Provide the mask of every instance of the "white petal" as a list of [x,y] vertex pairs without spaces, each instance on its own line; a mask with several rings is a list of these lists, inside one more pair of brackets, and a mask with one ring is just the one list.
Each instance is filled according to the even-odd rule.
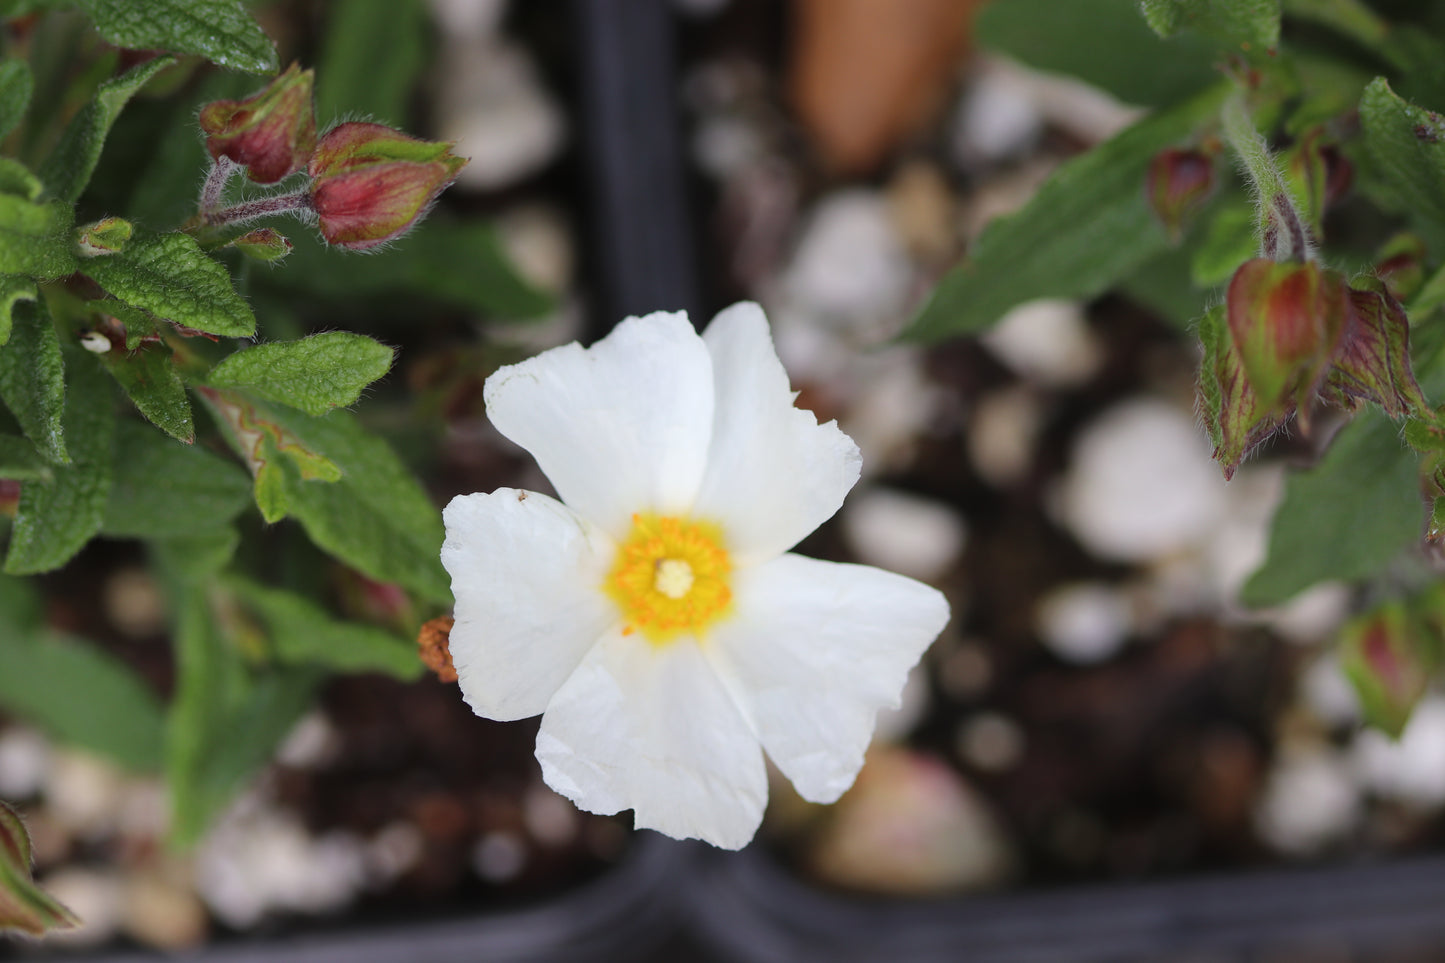
[[832,803],[853,783],[870,740],[879,708],[897,705],[908,672],[946,624],[950,609],[941,593],[919,582],[872,567],[831,563],[787,553],[773,562],[737,573],[734,584],[737,614],[713,629],[703,649],[753,723],[767,753],[806,800]]
[[444,510],[446,536],[440,559],[452,577],[456,620],[448,643],[464,698],[479,716],[508,721],[539,714],[586,654],[618,619],[614,604],[599,590],[616,548],[606,534],[548,495],[500,488],[496,492],[457,496]]
[[573,343],[499,370],[486,380],[484,394],[489,417],[501,433],[532,453],[567,505],[620,539],[628,531],[632,514],[641,510],[683,514],[691,508],[702,476],[710,438],[714,407],[711,364],[708,352],[683,313],[658,313],[626,320],[588,350]]
[[659,647],[639,637],[613,632],[591,651],[545,710],[535,750],[546,783],[587,811],[608,814],[632,807],[637,828],[651,828],[676,838],[699,838],[722,848],[738,849],[752,839],[760,822],[767,795],[765,770],[757,739],[692,639],[684,639]]
[[737,563],[744,566],[773,559],[797,543],[838,510],[860,473],[861,457],[855,443],[832,422],[820,426],[811,411],[796,408],[786,373],[774,350],[766,318],[758,305],[745,301],[722,311],[703,334],[712,359],[717,398],[708,467],[693,513],[721,523]]

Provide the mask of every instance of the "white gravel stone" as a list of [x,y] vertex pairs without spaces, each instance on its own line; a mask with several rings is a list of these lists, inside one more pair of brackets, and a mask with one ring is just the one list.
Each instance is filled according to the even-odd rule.
[[1027,741],[1024,731],[1016,722],[998,713],[982,712],[972,716],[961,723],[957,732],[956,747],[961,759],[984,772],[1002,772],[1013,768],[1023,759]]
[[1058,299],[1040,299],[1019,305],[1010,311],[982,336],[981,341],[1008,366],[1022,376],[1042,386],[1056,388],[1074,387],[1085,382],[1096,373],[1104,357],[1097,338],[1087,324],[1082,305],[1074,301]]
[[1279,607],[1260,613],[1259,619],[1288,641],[1301,645],[1311,645],[1331,637],[1351,613],[1353,591],[1348,585],[1337,582],[1324,582],[1311,587]]
[[98,838],[114,831],[126,782],[122,772],[98,757],[76,750],[57,750],[48,769],[44,793],[47,805],[57,822],[72,834],[85,838]]
[[481,190],[493,190],[513,183],[541,169],[557,155],[566,139],[565,115],[551,94],[542,86],[528,51],[510,42],[461,39],[443,43],[438,56],[438,76],[444,78],[435,97],[438,137],[455,143],[455,153],[471,160],[458,176],[457,186]]
[[453,37],[487,38],[497,33],[507,12],[508,0],[429,0],[432,13],[443,35]]
[[16,726],[0,732],[0,798],[14,801],[29,798],[40,791],[47,777],[51,761],[51,751],[48,741],[37,731],[21,726]]
[[557,294],[563,294],[572,283],[575,266],[572,234],[564,215],[555,207],[538,203],[517,205],[508,209],[497,218],[496,223],[503,245],[511,261],[524,278],[541,289]]
[[824,197],[814,207],[781,280],[784,291],[801,308],[843,328],[866,327],[896,321],[910,290],[912,265],[894,225],[887,200],[877,192],[854,188],[837,191]]
[[979,401],[972,412],[966,437],[969,457],[975,469],[982,478],[995,487],[1004,488],[1022,479],[1032,464],[1037,440],[1043,421],[1043,413],[1036,393],[1027,385],[1017,385],[987,395]]
[[997,58],[984,58],[967,85],[955,111],[951,132],[951,146],[954,158],[964,168],[1007,160],[1029,152],[1042,132],[1044,122],[1026,75],[1015,65]]
[[1423,807],[1435,807],[1445,804],[1445,697],[1433,695],[1420,702],[1397,743],[1375,729],[1365,729],[1358,734],[1353,747],[1358,771],[1366,784],[1379,794]]
[[478,840],[472,854],[473,869],[482,879],[496,883],[505,882],[516,877],[525,867],[527,859],[526,843],[515,833],[501,830],[487,833]]
[[1134,630],[1134,615],[1129,597],[1122,591],[1106,584],[1094,582],[1065,585],[1050,591],[1039,603],[1035,613],[1036,629],[1043,644],[1060,659],[1077,664],[1092,664],[1107,660],[1120,650]]
[[1342,726],[1355,724],[1360,719],[1360,708],[1357,695],[1343,671],[1338,658],[1331,652],[1314,660],[1300,677],[1300,695],[1313,714],[1329,725]]
[[894,489],[873,487],[851,496],[844,510],[843,525],[848,542],[862,562],[925,581],[938,578],[956,562],[966,543],[966,529],[964,519],[949,506],[934,500]]
[[1346,835],[1358,824],[1363,812],[1360,789],[1347,762],[1334,750],[1321,746],[1287,754],[1276,763],[1269,775],[1265,789],[1255,808],[1255,825],[1262,838],[1271,846],[1283,852],[1302,855],[1318,851]]
[[854,360],[847,373],[847,409],[839,419],[842,428],[858,445],[863,456],[863,476],[867,478],[906,464],[912,457],[918,437],[927,430],[940,406],[942,393],[925,378],[920,366],[919,354],[909,347],[879,352]]
[[530,836],[543,846],[562,847],[575,840],[580,829],[580,817],[577,809],[571,802],[542,784],[534,784],[528,788],[523,798],[523,822]]
[[366,847],[366,866],[369,885],[375,888],[383,887],[415,867],[421,858],[425,848],[425,839],[420,829],[412,823],[399,821],[387,825],[370,840]]
[[1120,561],[1146,561],[1199,547],[1214,531],[1225,508],[1225,484],[1212,460],[1210,448],[1191,416],[1160,400],[1141,398],[1121,403],[1103,414],[1080,433],[1059,499],[1060,519],[1087,549],[1102,558]]
[[292,728],[277,750],[276,761],[287,766],[303,769],[314,769],[322,767],[334,758],[340,747],[340,738],[334,726],[323,712],[314,710],[305,714]]
[[149,571],[140,567],[127,567],[118,570],[105,580],[102,591],[104,609],[111,622],[123,633],[134,639],[162,633],[168,623],[166,605],[155,579]]
[[121,878],[113,872],[81,868],[65,868],[45,875],[37,881],[41,887],[79,918],[81,924],[74,928],[54,931],[47,938],[47,942],[74,947],[96,946],[113,938],[122,922],[123,884]]

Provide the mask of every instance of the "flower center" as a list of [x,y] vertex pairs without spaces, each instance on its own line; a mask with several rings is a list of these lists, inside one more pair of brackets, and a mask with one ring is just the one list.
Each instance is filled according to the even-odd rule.
[[665,644],[685,633],[697,635],[728,612],[732,598],[729,582],[731,559],[722,544],[722,531],[713,523],[642,512],[633,516],[633,528],[618,549],[616,558],[602,588],[619,607],[626,621],[624,635],[640,631],[652,644]]

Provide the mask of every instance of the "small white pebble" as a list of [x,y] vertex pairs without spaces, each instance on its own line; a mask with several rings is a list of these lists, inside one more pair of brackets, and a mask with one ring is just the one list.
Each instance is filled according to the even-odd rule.
[[132,566],[117,570],[103,582],[102,595],[104,609],[111,622],[123,633],[133,638],[145,637],[162,633],[167,626],[167,610],[158,585],[149,571],[143,568]]
[[1035,99],[1023,73],[1011,64],[996,58],[982,60],[980,69],[970,80],[956,109],[951,132],[951,145],[954,158],[965,168],[982,163],[996,163],[1027,152],[1037,140],[1043,130],[1043,119],[1035,104]]
[[445,35],[455,36],[489,37],[498,32],[509,5],[508,0],[429,0],[434,19]]
[[880,193],[854,188],[828,194],[816,204],[781,279],[782,286],[794,300],[822,318],[845,328],[873,324],[897,314],[907,298],[912,278],[911,262],[895,229],[886,199]]
[[1116,588],[1100,583],[1076,583],[1054,589],[1040,600],[1035,613],[1036,629],[1043,644],[1060,659],[1074,664],[1093,664],[1109,659],[1117,653],[1134,630],[1133,610],[1128,596]]
[[1042,299],[1024,303],[1011,310],[980,338],[981,342],[1018,374],[1042,386],[1054,388],[1074,387],[1085,382],[1097,372],[1103,360],[1103,353],[1097,337],[1087,323],[1082,305],[1074,300]]
[[984,646],[979,643],[965,641],[942,657],[939,665],[939,681],[946,693],[956,699],[970,699],[984,692],[993,680],[993,663]]
[[92,331],[81,334],[80,343],[83,348],[91,353],[102,354],[109,352],[112,347],[111,341],[103,333]]
[[936,579],[946,573],[962,553],[966,538],[965,522],[958,512],[941,502],[893,489],[873,487],[852,496],[845,507],[843,518],[844,532],[852,548],[865,563],[925,581]]
[[68,868],[44,875],[38,882],[43,889],[78,917],[80,925],[74,928],[54,931],[47,937],[47,941],[74,947],[96,946],[109,940],[117,933],[122,917],[123,890],[120,878],[114,873],[82,868]]
[[1363,812],[1360,790],[1347,764],[1336,752],[1320,747],[1288,754],[1277,762],[1270,773],[1263,793],[1255,808],[1255,826],[1265,842],[1280,851],[1301,855],[1316,852],[1350,832],[1358,824]]
[[478,841],[473,851],[472,864],[477,875],[490,882],[501,883],[515,878],[526,865],[527,851],[525,844],[515,833],[504,831],[494,831],[486,834]]
[[368,884],[374,888],[381,888],[408,872],[418,864],[425,850],[425,839],[419,828],[411,823],[398,821],[387,825],[370,840],[366,847],[366,867],[368,875]]
[[339,752],[340,738],[335,728],[323,712],[314,710],[304,715],[293,727],[278,749],[275,757],[277,762],[287,766],[303,769],[316,769],[325,766]]
[[47,775],[44,795],[48,806],[58,823],[74,834],[86,838],[96,838],[109,834],[115,827],[125,784],[124,775],[111,764],[100,758],[78,750],[58,750],[53,756]]
[[1314,585],[1279,607],[1262,614],[1259,619],[1288,641],[1302,645],[1312,645],[1332,636],[1351,613],[1352,593],[1348,585],[1337,582],[1325,582]]
[[0,798],[12,801],[26,799],[39,792],[46,779],[51,761],[51,751],[48,741],[37,731],[17,725],[0,732]]
[[996,713],[982,711],[963,721],[959,726],[956,739],[956,749],[963,760],[977,769],[988,772],[1002,772],[1013,768],[1022,760],[1026,746],[1026,737],[1021,727],[1011,719]]
[[160,779],[147,777],[137,777],[126,780],[116,805],[115,821],[117,830],[129,840],[137,842],[155,842],[163,839],[168,831],[170,815],[168,791]]
[[523,204],[507,209],[495,221],[503,245],[513,264],[524,278],[541,289],[557,294],[565,292],[571,284],[575,267],[572,233],[563,214],[557,208],[541,204]]
[[978,402],[970,418],[966,441],[971,462],[980,476],[991,485],[1002,488],[1021,480],[1032,464],[1037,440],[1044,419],[1037,394],[1028,385],[1017,385],[987,395]]
[[1365,729],[1357,735],[1353,748],[1357,770],[1366,784],[1379,794],[1423,807],[1437,807],[1445,803],[1445,697],[1431,696],[1419,702],[1398,743],[1376,729]]
[[155,874],[144,874],[125,880],[122,893],[123,912],[121,926],[127,934],[144,945],[167,951],[178,951],[196,947],[207,937],[208,919],[204,906],[192,890]]
[[1155,398],[1141,398],[1121,403],[1102,414],[1079,434],[1059,498],[1060,519],[1085,547],[1101,558],[1120,561],[1146,561],[1198,547],[1213,534],[1225,507],[1225,484],[1213,460],[1209,445],[1191,416]]
[[571,844],[576,838],[580,828],[580,816],[577,809],[566,799],[544,785],[536,784],[529,787],[523,798],[523,816],[524,824],[530,836],[543,846],[560,847]]
[[1339,726],[1354,725],[1360,718],[1360,708],[1358,698],[1338,659],[1332,652],[1314,660],[1305,671],[1300,680],[1300,693],[1304,702],[1315,715],[1327,724]]

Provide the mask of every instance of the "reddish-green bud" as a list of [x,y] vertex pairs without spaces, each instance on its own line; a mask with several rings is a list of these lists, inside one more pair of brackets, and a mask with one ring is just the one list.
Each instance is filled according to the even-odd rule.
[[316,125],[313,98],[313,71],[301,71],[294,63],[258,94],[241,101],[226,100],[209,103],[200,111],[199,122],[206,135],[206,147],[214,161],[224,157],[247,168],[249,178],[258,183],[274,183],[303,168],[316,145]]
[[1359,287],[1349,289],[1345,324],[1327,381],[1327,388],[1352,399],[1377,403],[1390,417],[1398,419],[1408,414],[1429,416],[1429,406],[1414,376],[1409,355],[1409,324],[1403,308],[1389,292],[1384,282],[1372,277],[1355,282]]
[[230,244],[249,258],[266,263],[275,263],[286,257],[291,251],[293,246],[289,239],[270,228],[261,228],[247,233],[233,240]]
[[[1350,621],[1341,629],[1340,654],[1342,666],[1355,689],[1367,720],[1395,738],[1401,734],[1416,704],[1425,692],[1437,660],[1430,645],[1403,602],[1394,599]],[[1416,604],[1430,605],[1429,596],[1422,596]]]
[[1375,262],[1375,273],[1386,285],[1391,295],[1401,301],[1409,300],[1421,287],[1425,278],[1425,268],[1428,252],[1424,241],[1417,235],[1406,231],[1392,236],[1377,252]]
[[1307,428],[1309,405],[1323,383],[1344,329],[1348,302],[1345,279],[1313,262],[1279,262],[1254,258],[1240,267],[1231,281],[1226,300],[1229,331],[1246,377],[1264,412],[1277,412],[1292,404],[1297,407],[1303,426]]
[[52,930],[76,927],[79,921],[69,910],[42,891],[33,883],[30,841],[19,816],[4,803],[0,803],[0,934],[18,932],[38,937]]
[[1213,192],[1215,184],[1214,156],[1201,150],[1172,148],[1159,152],[1152,160],[1147,174],[1146,191],[1150,205],[1165,227],[1171,239],[1176,242],[1181,238],[1186,221],[1201,208]]
[[451,143],[421,141],[379,124],[345,123],[323,136],[307,168],[314,181],[310,197],[323,236],[330,244],[360,250],[383,244],[405,233],[423,216],[438,195],[455,180],[466,160],[451,153]]
[[110,217],[76,229],[76,240],[78,251],[83,257],[95,257],[119,253],[132,236],[134,226],[129,222],[120,218]]

